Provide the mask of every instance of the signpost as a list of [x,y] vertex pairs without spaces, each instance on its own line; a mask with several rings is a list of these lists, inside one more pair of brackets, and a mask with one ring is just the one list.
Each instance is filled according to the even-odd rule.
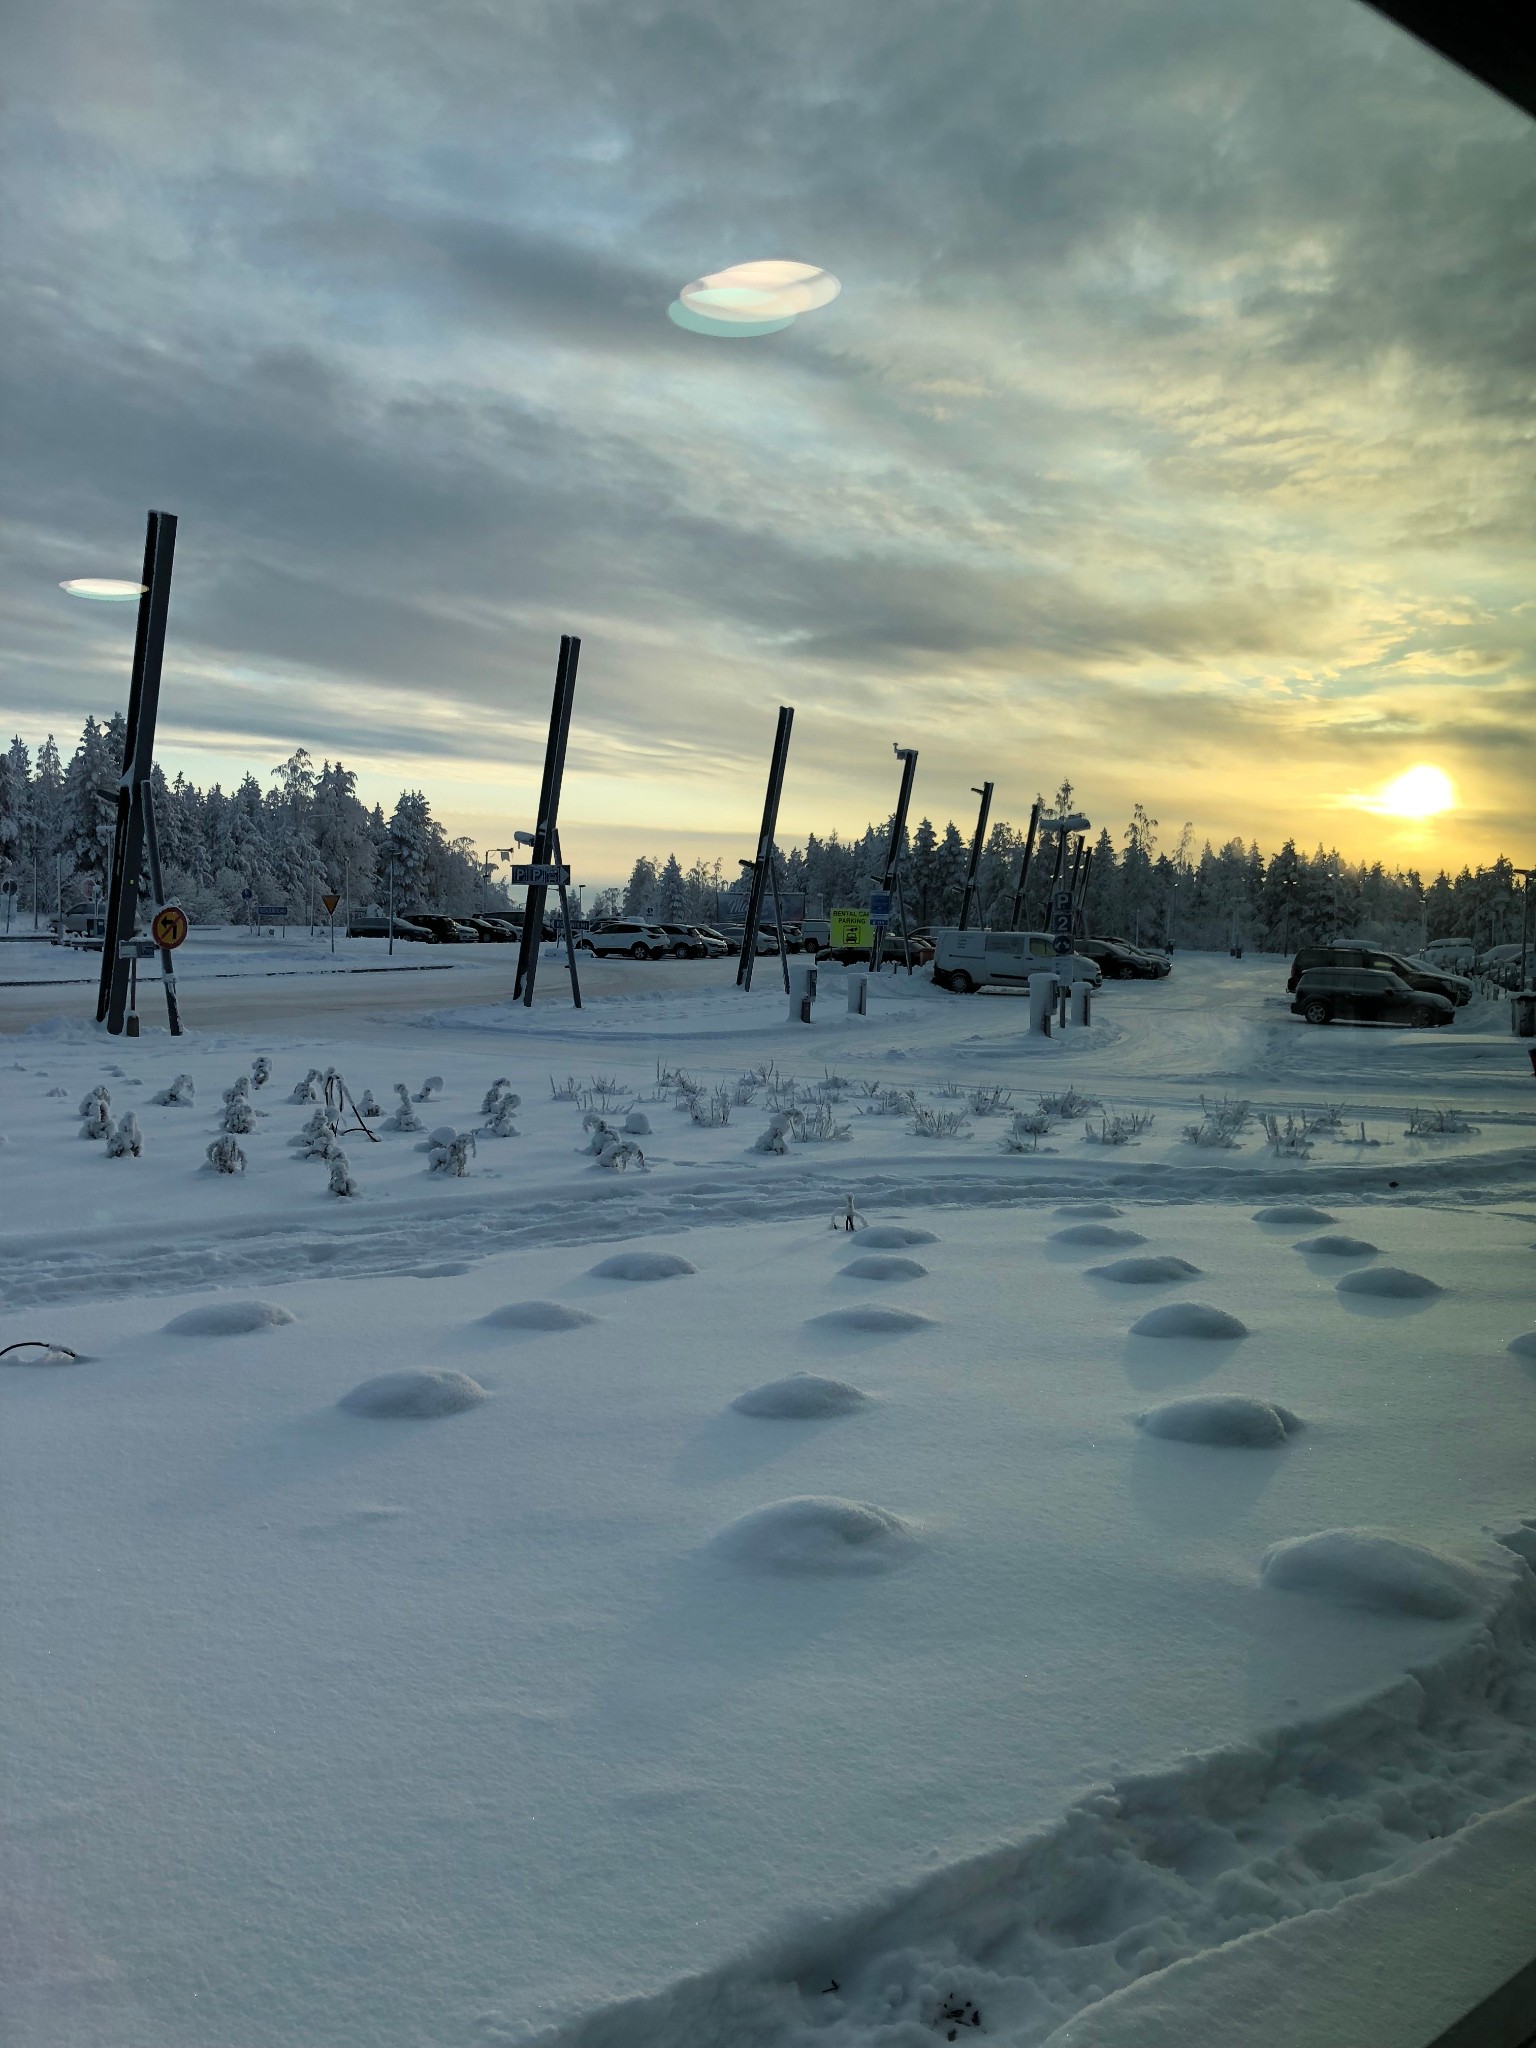
[[[533,836],[530,871],[556,869],[554,884],[559,890],[574,1008],[582,1008],[569,906],[565,894],[569,876],[561,857],[558,829],[558,811],[581,643],[578,636],[562,634],[535,832]],[[548,881],[532,880],[527,886],[513,1000],[520,995],[525,1007],[532,1007]]]
[[978,890],[979,868],[984,846],[985,835],[995,785],[988,780],[979,788],[973,786],[973,790],[981,799],[976,828],[971,847],[958,927],[962,930],[968,929]]
[[[164,901],[164,887],[150,782],[177,522],[174,515],[149,511],[122,764],[113,839],[108,908],[96,1016],[114,1036],[124,1033],[134,965],[120,956],[119,945],[133,937],[140,894],[147,880],[153,901]],[[171,1035],[182,1035],[171,950],[162,948],[162,977]],[[138,1035],[136,1010],[127,1035]]]
[[794,716],[793,707],[780,706],[755,860],[740,862],[745,875],[751,875],[737,975],[738,986],[750,992],[757,940],[766,890],[770,885],[774,895],[779,954],[786,995],[790,989],[790,977],[785,946],[774,852],[778,812]]
[[[871,913],[875,928],[871,957],[871,971],[879,973],[885,930],[890,920],[893,891],[901,910],[902,942],[908,973],[913,969],[901,877],[901,865],[905,842],[907,820],[918,754],[917,750],[894,745],[893,750],[903,764],[902,778],[881,885],[872,898]],[[883,904],[883,912],[875,907]]]

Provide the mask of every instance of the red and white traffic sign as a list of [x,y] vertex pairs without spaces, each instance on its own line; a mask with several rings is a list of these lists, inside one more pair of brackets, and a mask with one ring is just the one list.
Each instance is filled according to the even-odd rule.
[[341,899],[340,893],[326,893],[320,897],[328,916],[333,915]]

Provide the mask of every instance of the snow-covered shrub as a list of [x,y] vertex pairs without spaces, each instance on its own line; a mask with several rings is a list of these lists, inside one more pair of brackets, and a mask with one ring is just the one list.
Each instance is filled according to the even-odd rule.
[[1333,1134],[1341,1130],[1347,1113],[1347,1104],[1341,1103],[1336,1105],[1325,1105],[1317,1110],[1307,1113],[1306,1124],[1311,1131],[1323,1134]]
[[270,1078],[271,1072],[270,1060],[264,1055],[259,1055],[253,1061],[251,1080],[254,1087],[258,1089],[266,1085]]
[[585,1092],[574,1075],[568,1075],[564,1082],[557,1082],[552,1074],[550,1080],[552,1098],[557,1101],[581,1102]]
[[619,1138],[621,1134],[596,1112],[589,1110],[583,1115],[582,1127],[589,1137],[589,1141],[583,1149],[594,1157],[600,1153],[606,1140]]
[[612,1170],[625,1169],[633,1159],[644,1167],[644,1156],[639,1146],[610,1130],[598,1155],[598,1166]]
[[331,1195],[339,1197],[354,1196],[358,1192],[345,1151],[337,1150],[331,1156],[328,1190]]
[[1114,1114],[1104,1113],[1096,1130],[1091,1122],[1085,1122],[1084,1133],[1086,1141],[1113,1146],[1130,1144],[1153,1124],[1154,1118],[1151,1112]]
[[744,1073],[738,1078],[732,1090],[732,1101],[735,1106],[745,1107],[750,1105],[759,1091],[762,1084],[754,1073]]
[[371,1089],[366,1089],[357,1104],[359,1117],[374,1119],[381,1117],[383,1113],[382,1107],[375,1098]]
[[226,1106],[239,1099],[249,1102],[251,1098],[251,1081],[249,1076],[241,1074],[230,1088],[222,1091],[222,1099]]
[[953,1100],[961,1099],[967,1095],[968,1091],[964,1085],[953,1080],[947,1080],[935,1089],[934,1093],[942,1099]]
[[255,1130],[255,1111],[248,1097],[231,1091],[227,1099],[222,1119],[222,1127],[225,1132],[241,1135],[249,1134]]
[[142,1138],[135,1114],[130,1111],[108,1132],[106,1139],[106,1153],[108,1157],[141,1156]]
[[1012,1091],[999,1087],[978,1086],[969,1092],[969,1105],[972,1116],[987,1116],[1003,1114],[1012,1108]]
[[1078,1092],[1074,1087],[1068,1086],[1065,1090],[1055,1094],[1040,1094],[1039,1105],[1042,1110],[1059,1119],[1070,1121],[1078,1120],[1088,1112],[1103,1108],[1099,1097]]
[[603,1109],[610,1109],[613,1103],[630,1092],[622,1087],[617,1077],[593,1074],[589,1080],[588,1091],[595,1102]]
[[823,1079],[815,1085],[819,1093],[828,1096],[839,1096],[848,1091],[852,1084],[849,1078],[824,1068]]
[[702,1092],[691,1100],[689,1107],[693,1123],[703,1127],[716,1127],[728,1125],[730,1119],[731,1103],[730,1090],[724,1086],[715,1088],[707,1098]]
[[800,1091],[794,1077],[783,1077],[776,1073],[766,1084],[766,1100],[768,1108],[773,1112],[792,1110],[797,1106]]
[[395,1087],[398,1105],[394,1116],[388,1120],[386,1127],[399,1132],[416,1132],[424,1128],[420,1118],[415,1114],[407,1084],[397,1083]]
[[935,1138],[957,1137],[969,1134],[968,1128],[970,1120],[963,1112],[935,1110],[919,1104],[912,1110],[912,1135]]
[[642,1110],[636,1107],[630,1109],[625,1118],[623,1129],[626,1136],[637,1137],[651,1134],[651,1126],[648,1118]]
[[1274,1155],[1304,1158],[1310,1156],[1311,1148],[1310,1138],[1305,1121],[1288,1114],[1282,1124],[1277,1116],[1271,1113],[1264,1116],[1265,1130]]
[[194,1103],[195,1093],[193,1078],[188,1074],[178,1074],[168,1087],[151,1098],[156,1106],[190,1106]]
[[99,1116],[98,1105],[104,1105],[110,1110],[110,1093],[104,1084],[98,1084],[83,1097],[78,1107],[78,1115],[83,1120],[97,1120]]
[[914,1090],[877,1085],[861,1107],[861,1114],[887,1116],[912,1116],[917,1106]]
[[1412,1137],[1476,1134],[1478,1129],[1458,1113],[1450,1109],[1424,1110],[1416,1109],[1410,1112],[1405,1135]]
[[321,1071],[316,1068],[311,1068],[305,1078],[296,1084],[290,1098],[293,1103],[315,1102],[321,1100],[321,1086],[323,1079]]
[[493,1082],[482,1100],[481,1113],[487,1116],[494,1115],[502,1098],[510,1089],[510,1080],[505,1077],[499,1077]]
[[87,1098],[81,1106],[80,1135],[85,1138],[96,1140],[107,1138],[113,1126],[108,1092],[103,1088]]
[[510,1093],[499,1098],[489,1121],[482,1129],[480,1134],[502,1139],[519,1136],[520,1132],[514,1120],[514,1113],[521,1099],[515,1094]]
[[234,1135],[227,1133],[215,1139],[208,1147],[206,1154],[207,1161],[218,1174],[232,1174],[245,1171],[246,1165],[246,1155],[237,1143]]
[[830,1101],[821,1101],[793,1114],[793,1130],[796,1138],[806,1143],[847,1141],[851,1138],[851,1126],[836,1120],[833,1106]]
[[441,1076],[434,1075],[426,1077],[421,1088],[413,1098],[416,1102],[425,1102],[433,1100],[442,1091],[443,1081]]
[[446,1127],[442,1134],[435,1133],[428,1155],[429,1171],[442,1173],[451,1177],[467,1177],[469,1172],[469,1159],[476,1149],[473,1133],[450,1132]]
[[781,1111],[772,1115],[766,1128],[754,1142],[752,1149],[765,1153],[783,1155],[787,1153],[794,1118],[793,1112]]
[[1235,1147],[1241,1134],[1251,1120],[1253,1112],[1249,1102],[1224,1098],[1219,1102],[1209,1103],[1201,1096],[1202,1118],[1200,1122],[1183,1126],[1181,1135],[1185,1141],[1200,1147],[1230,1149]]

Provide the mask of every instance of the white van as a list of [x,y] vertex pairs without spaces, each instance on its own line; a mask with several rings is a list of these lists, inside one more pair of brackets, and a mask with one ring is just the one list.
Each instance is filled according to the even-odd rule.
[[1057,957],[1052,936],[1043,932],[998,932],[975,929],[935,929],[930,935],[936,948],[931,977],[935,983],[958,993],[971,993],[985,986],[1026,987],[1031,975],[1054,971],[1062,981],[1086,981],[1096,988],[1102,984],[1102,972],[1094,961],[1077,953]]

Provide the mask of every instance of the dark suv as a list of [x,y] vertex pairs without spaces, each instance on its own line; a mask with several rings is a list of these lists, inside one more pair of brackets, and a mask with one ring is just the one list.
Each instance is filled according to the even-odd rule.
[[1105,978],[1162,978],[1171,972],[1171,964],[1166,957],[1151,954],[1122,940],[1085,938],[1074,941],[1074,952],[1093,960],[1099,965]]
[[1473,984],[1465,978],[1421,963],[1411,962],[1388,950],[1365,945],[1338,945],[1303,948],[1295,954],[1286,986],[1294,994],[1303,975],[1318,969],[1362,970],[1395,975],[1413,989],[1442,996],[1459,1008],[1467,1003],[1473,992]]
[[1305,971],[1297,983],[1291,1009],[1311,1024],[1322,1025],[1333,1021],[1381,1023],[1425,1027],[1451,1024],[1455,1011],[1449,998],[1413,988],[1398,974],[1384,970],[1324,967]]

